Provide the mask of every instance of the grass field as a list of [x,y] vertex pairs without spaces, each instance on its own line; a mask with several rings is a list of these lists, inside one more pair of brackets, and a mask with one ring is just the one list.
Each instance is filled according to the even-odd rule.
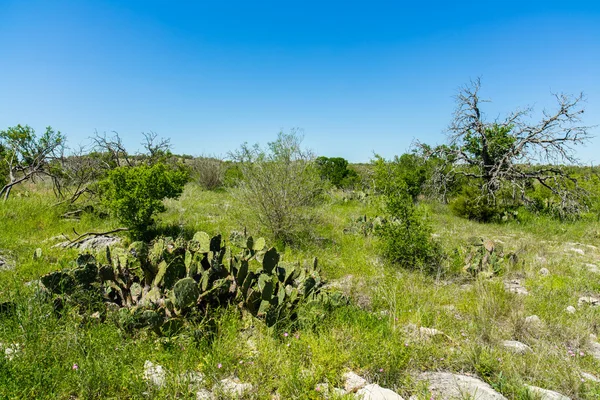
[[[376,237],[343,232],[360,215],[376,216],[380,210],[376,199],[344,201],[339,193],[333,193],[317,208],[318,222],[313,228],[313,239],[280,249],[286,261],[309,260],[317,256],[326,279],[341,284],[352,302],[327,314],[311,309],[304,310],[298,330],[288,332],[285,326],[271,330],[259,321],[241,317],[235,309],[221,309],[214,337],[194,335],[193,328],[172,337],[160,337],[146,330],[132,336],[122,332],[114,323],[83,319],[73,313],[57,319],[49,304],[36,295],[35,284],[27,284],[45,273],[68,266],[77,255],[77,250],[54,248],[58,235],[117,229],[117,221],[85,213],[80,220],[63,220],[51,194],[30,188],[28,197],[15,195],[0,206],[0,255],[15,267],[0,272],[0,301],[14,301],[17,305],[16,314],[0,316],[0,344],[17,351],[0,358],[0,398],[14,399],[165,398],[196,398],[196,392],[183,375],[194,370],[205,375],[201,387],[211,388],[217,381],[234,376],[254,386],[248,398],[271,399],[276,392],[280,399],[325,397],[318,384],[342,387],[342,373],[351,369],[370,381],[395,391],[405,398],[430,399],[426,386],[414,379],[422,371],[445,371],[476,374],[509,399],[533,399],[523,385],[528,384],[554,390],[574,399],[600,399],[600,384],[582,377],[581,371],[600,376],[600,361],[590,354],[590,335],[600,335],[600,307],[577,304],[580,297],[600,295],[600,274],[589,269],[600,265],[600,224],[594,220],[564,222],[538,217],[501,224],[480,224],[453,216],[444,205],[426,203],[436,236],[448,255],[460,253],[471,235],[502,242],[506,250],[518,254],[518,262],[508,265],[500,276],[473,278],[463,272],[457,256],[447,258],[437,275],[405,270],[385,263],[376,250]],[[227,236],[232,230],[244,230],[238,217],[243,212],[229,191],[205,191],[189,183],[180,199],[166,201],[167,211],[161,217],[161,230],[174,235],[198,231]],[[159,389],[144,381],[144,364],[147,359],[167,370],[165,386]],[[501,345],[502,340],[518,340],[530,346],[533,351],[518,355]],[[505,281],[518,279],[530,295],[519,295],[505,290]],[[420,327],[435,328],[445,334],[428,337],[418,333]],[[531,323],[525,318],[537,314],[541,323]],[[576,308],[574,313],[565,312],[568,305]],[[42,257],[33,257],[39,247]]]

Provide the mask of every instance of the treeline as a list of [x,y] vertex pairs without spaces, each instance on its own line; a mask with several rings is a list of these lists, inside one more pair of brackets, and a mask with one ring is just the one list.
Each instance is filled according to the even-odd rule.
[[247,209],[246,222],[266,230],[274,239],[290,242],[302,236],[312,217],[311,206],[322,200],[328,189],[356,190],[386,197],[392,218],[407,220],[418,200],[438,201],[448,204],[456,215],[483,222],[503,221],[521,218],[525,215],[548,214],[564,220],[600,214],[599,168],[578,166],[574,148],[591,138],[590,128],[581,124],[581,97],[557,96],[557,107],[554,113],[546,112],[539,122],[530,122],[531,110],[522,109],[508,114],[504,120],[485,121],[479,98],[480,83],[476,81],[461,89],[457,98],[457,108],[449,128],[447,144],[434,147],[418,142],[412,151],[389,160],[376,155],[370,166],[351,165],[341,157],[318,157],[301,146],[302,136],[296,131],[282,133],[266,147],[243,145],[225,158],[178,156],[171,153],[169,139],[160,138],[154,133],[143,134],[142,151],[134,154],[128,152],[118,134],[109,136],[96,133],[88,147],[67,152],[65,135],[49,127],[39,138],[31,127],[20,125],[0,131],[0,194],[6,201],[15,185],[42,177],[50,179],[59,203],[96,202],[102,205],[131,230],[133,236],[145,235],[154,223],[154,215],[164,210],[163,199],[179,197],[186,182],[193,180],[207,190],[235,187],[234,195]]

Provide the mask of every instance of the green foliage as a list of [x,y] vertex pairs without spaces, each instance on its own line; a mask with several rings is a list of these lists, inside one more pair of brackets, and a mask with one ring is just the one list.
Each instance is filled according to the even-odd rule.
[[518,218],[518,201],[512,198],[511,194],[505,190],[496,192],[496,197],[491,197],[482,192],[475,182],[469,182],[464,184],[460,194],[451,201],[450,208],[453,214],[461,217],[480,222],[499,222]]
[[385,219],[378,216],[371,218],[366,215],[362,215],[357,218],[352,220],[351,224],[342,231],[346,234],[361,234],[365,236],[369,236],[372,235],[376,228],[387,222]]
[[505,269],[505,265],[507,261],[516,263],[518,257],[513,253],[505,254],[501,243],[498,243],[491,240],[485,240],[479,237],[470,237],[469,244],[471,248],[465,260],[464,270],[473,276],[482,276],[489,277],[503,273]]
[[9,174],[7,156],[8,158],[8,151],[1,141],[0,142],[0,186],[4,186],[8,181]]
[[[316,259],[312,264],[302,267],[298,264],[288,264],[281,262],[279,253],[273,248],[267,250],[265,240],[239,235],[232,236],[232,241],[241,251],[235,255],[228,251],[220,235],[211,238],[205,232],[197,232],[190,242],[168,238],[159,238],[150,247],[140,242],[133,243],[126,252],[121,249],[107,250],[108,264],[100,265],[92,255],[79,255],[75,268],[52,272],[41,277],[40,281],[51,294],[53,303],[61,309],[68,304],[77,305],[82,313],[92,309],[104,315],[112,313],[122,327],[129,330],[147,327],[159,333],[168,334],[173,331],[175,325],[182,326],[188,322],[197,322],[223,305],[236,304],[242,309],[263,320],[270,326],[282,321],[290,322],[296,319],[298,308],[316,302],[322,304],[339,304],[344,301],[341,296],[324,289]],[[249,268],[250,263],[259,264],[260,268]],[[94,293],[91,297],[85,294]]]
[[416,152],[406,153],[399,157],[395,156],[393,160],[389,161],[378,155],[373,159],[375,188],[381,193],[386,194],[392,194],[402,190],[407,191],[414,201],[423,191],[425,183],[431,175],[432,165],[421,155]]
[[458,216],[480,222],[490,222],[494,220],[498,220],[502,213],[501,208],[496,205],[491,199],[483,195],[475,188],[471,186],[466,186],[460,195],[453,200],[450,204],[450,208],[453,213]]
[[340,157],[334,157],[330,158],[322,156],[315,159],[319,173],[322,179],[331,181],[330,182],[335,186],[339,188],[352,188],[359,183],[359,177],[357,172],[348,168],[348,161]]
[[288,134],[280,132],[276,141],[269,143],[265,150],[257,145],[250,147],[245,144],[236,152],[231,155],[243,174],[243,179],[238,186],[237,199],[249,210],[241,216],[249,222],[256,224],[258,229],[265,229],[274,239],[286,242],[292,242],[307,232],[310,226],[311,213],[310,206],[314,205],[323,191],[323,182],[319,177],[312,153],[301,148],[302,138],[295,130]]
[[191,170],[192,180],[197,182],[202,187],[207,190],[214,190],[223,186],[224,182],[226,167],[225,162],[215,157],[203,157],[194,158],[188,162]]
[[50,172],[51,163],[61,157],[66,137],[59,132],[55,131],[51,127],[47,127],[43,135],[38,138],[34,129],[27,125],[19,125],[0,132],[0,180],[3,184],[0,188],[0,195],[4,195],[6,201],[13,186],[30,179],[37,175]]
[[410,195],[405,191],[400,191],[387,196],[386,204],[387,220],[382,224],[376,227],[375,232],[380,239],[380,248],[385,257],[394,263],[408,269],[419,269],[429,271],[435,271],[440,264],[442,253],[440,245],[432,239],[432,230],[431,225],[423,209],[414,203]]
[[177,198],[182,192],[188,177],[186,171],[170,168],[160,163],[151,166],[143,165],[132,167],[120,167],[110,171],[105,179],[99,183],[104,203],[120,222],[128,227],[134,237],[143,236],[154,222],[155,214],[166,210],[161,200],[168,198]]
[[[512,125],[501,125],[495,123],[485,127],[483,136],[476,132],[470,131],[465,135],[463,149],[473,157],[484,161],[486,166],[491,166],[500,163],[502,158],[506,156],[513,148],[517,138],[511,134],[513,127]],[[513,157],[519,156],[516,153]]]
[[226,168],[224,174],[223,182],[225,187],[235,187],[242,181],[244,176],[240,167],[236,164],[228,163]]

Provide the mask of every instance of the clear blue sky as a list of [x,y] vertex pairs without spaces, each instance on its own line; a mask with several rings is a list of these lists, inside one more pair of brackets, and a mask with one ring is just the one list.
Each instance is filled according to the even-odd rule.
[[[0,130],[19,123],[32,125],[39,133],[49,124],[67,135],[70,146],[82,143],[96,131],[118,131],[132,151],[139,148],[142,130],[171,138],[175,153],[224,155],[244,142],[263,144],[274,139],[279,129],[304,128],[306,145],[320,155],[344,157],[354,162],[368,161],[375,152],[387,157],[406,152],[414,138],[432,144],[445,142],[443,132],[451,119],[456,89],[473,78],[482,77],[482,95],[493,100],[487,109],[491,119],[518,106],[536,105],[538,111],[553,105],[551,92],[587,93],[586,125],[600,124],[600,1],[373,1],[225,1],[122,1],[0,0]],[[580,150],[582,161],[600,163],[600,137]]]

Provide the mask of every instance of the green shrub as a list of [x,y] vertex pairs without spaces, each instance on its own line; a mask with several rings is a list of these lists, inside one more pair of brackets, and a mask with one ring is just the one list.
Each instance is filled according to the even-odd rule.
[[376,227],[375,233],[380,239],[381,251],[387,259],[407,269],[418,269],[430,271],[435,271],[440,263],[442,255],[441,247],[432,238],[432,230],[431,225],[423,209],[414,203],[407,191],[400,191],[387,196],[386,209],[388,214],[386,222]]
[[0,143],[0,186],[4,186],[8,181],[8,162],[6,159],[8,156],[8,152],[6,148],[4,147],[2,143]]
[[360,178],[357,172],[348,168],[348,161],[340,157],[334,157],[330,158],[322,156],[315,159],[317,168],[322,179],[331,181],[330,182],[335,186],[339,188],[353,188],[360,182]]
[[378,191],[385,194],[394,193],[400,190],[405,190],[414,200],[422,193],[424,185],[431,173],[431,167],[423,156],[416,153],[406,153],[399,157],[395,156],[393,160],[388,161],[377,154],[373,161],[375,186]]
[[257,145],[251,147],[245,144],[235,153],[231,155],[243,174],[243,180],[239,183],[236,195],[247,211],[240,217],[260,229],[266,230],[274,239],[290,243],[305,235],[312,225],[311,220],[313,213],[310,207],[314,205],[323,191],[323,183],[318,174],[312,153],[301,148],[302,138],[295,130],[288,134],[280,132],[276,141],[269,143],[265,150]]
[[162,200],[166,198],[177,198],[182,192],[188,177],[187,171],[172,168],[160,163],[151,166],[143,165],[132,167],[120,167],[110,171],[105,179],[98,184],[102,194],[103,202],[122,224],[129,228],[132,236],[137,237],[144,236],[153,224],[155,214],[166,210]]
[[227,187],[235,187],[241,182],[243,178],[243,174],[241,168],[237,165],[232,163],[228,163],[228,165],[224,173],[224,185]]
[[508,193],[498,192],[496,198],[491,198],[482,194],[479,189],[471,185],[463,186],[462,193],[450,203],[450,209],[455,215],[472,220],[480,222],[495,222],[505,221],[509,219],[515,219],[518,215],[516,211],[517,205],[510,197]]
[[223,186],[224,182],[226,167],[223,161],[214,157],[206,157],[202,156],[193,159],[189,162],[193,181],[197,182],[202,187],[207,190],[214,190]]

